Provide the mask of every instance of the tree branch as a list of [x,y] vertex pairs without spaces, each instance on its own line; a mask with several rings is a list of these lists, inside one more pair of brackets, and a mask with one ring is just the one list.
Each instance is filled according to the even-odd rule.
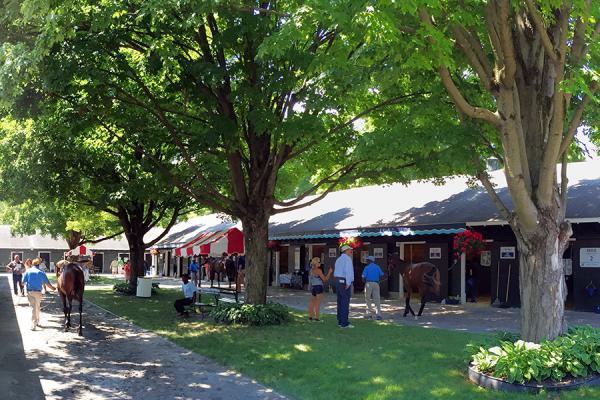
[[504,219],[512,225],[514,219],[514,215],[503,202],[498,195],[493,185],[490,180],[489,174],[485,171],[481,171],[476,174],[476,176],[482,184],[490,197],[500,212]]
[[431,94],[431,92],[416,92],[391,98],[377,104],[361,112],[353,117],[349,120],[341,124],[336,126],[329,130],[330,134],[334,133],[347,126],[350,125],[362,117],[370,113],[379,109],[390,105],[399,104],[403,100],[427,94]]
[[566,212],[567,201],[568,183],[567,169],[568,165],[568,158],[567,153],[562,154],[561,171],[560,194],[560,211],[563,219],[565,218]]
[[487,109],[473,106],[466,101],[452,80],[449,70],[445,67],[439,67],[439,74],[445,87],[457,108],[466,115],[472,118],[488,121],[489,122],[496,126],[501,126],[501,120],[497,112],[493,112]]
[[[559,149],[559,158],[567,151],[569,146],[572,141],[581,122],[583,115],[584,110],[586,106],[590,100],[590,94],[585,94],[582,100],[575,111],[567,129]],[[598,85],[595,80],[590,86],[590,90],[592,95],[598,90]]]
[[[285,201],[276,201],[275,204],[281,207],[289,207],[294,205],[298,203],[308,196],[315,192],[317,189],[326,183],[331,183],[338,182],[340,178],[346,175],[354,169],[355,169],[357,165],[361,163],[361,161],[357,161],[352,163],[337,170],[323,178],[315,184],[293,200]],[[334,180],[331,179],[338,174],[342,174]]]
[[534,24],[536,30],[540,36],[543,45],[548,55],[552,61],[557,62],[559,61],[559,57],[549,36],[541,16],[536,6],[532,0],[525,0],[527,5],[528,10]]
[[154,239],[148,243],[146,244],[146,248],[154,246],[157,243],[164,238],[176,222],[178,217],[179,217],[181,208],[176,208],[173,212],[171,219],[167,225],[162,233]]
[[482,84],[486,90],[490,91],[492,84],[492,69],[480,46],[477,48],[471,39],[469,39],[470,33],[466,31],[463,27],[456,24],[452,24],[451,29],[456,42],[462,50],[471,65],[475,70],[479,77]]
[[88,243],[91,244],[96,244],[101,242],[104,241],[112,239],[123,234],[125,232],[122,230],[116,233],[99,239],[91,240],[86,239],[82,239],[82,241],[80,244]]

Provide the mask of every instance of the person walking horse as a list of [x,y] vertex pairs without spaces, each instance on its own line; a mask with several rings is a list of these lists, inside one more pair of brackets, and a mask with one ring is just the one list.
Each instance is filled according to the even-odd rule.
[[[381,321],[380,288],[379,281],[384,274],[379,265],[375,264],[375,257],[370,255],[366,257],[369,264],[363,269],[362,277],[365,282],[365,297],[367,308],[368,318],[375,318]],[[374,301],[376,309],[376,315],[372,306],[372,300]]]
[[26,287],[28,300],[30,305],[32,308],[32,321],[31,330],[35,330],[39,325],[40,313],[42,294],[42,286],[50,287],[53,291],[57,289],[50,283],[46,274],[39,269],[40,259],[37,258],[32,261],[32,268],[28,269],[23,276],[23,282]]
[[348,323],[348,318],[352,284],[354,281],[354,273],[352,255],[353,250],[351,246],[344,244],[340,249],[342,253],[335,262],[334,277],[336,287],[337,301],[337,315],[338,323],[341,328],[353,328],[354,326]]

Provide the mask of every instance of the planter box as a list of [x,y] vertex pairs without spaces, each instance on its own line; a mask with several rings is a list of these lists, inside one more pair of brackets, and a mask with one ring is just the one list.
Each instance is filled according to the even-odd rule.
[[510,392],[520,392],[538,394],[541,390],[550,391],[556,391],[577,389],[584,386],[595,386],[600,385],[600,375],[591,375],[585,378],[578,378],[563,382],[558,382],[550,381],[538,383],[537,382],[521,384],[519,383],[510,383],[504,380],[481,373],[477,371],[470,365],[468,371],[469,380],[484,388]]

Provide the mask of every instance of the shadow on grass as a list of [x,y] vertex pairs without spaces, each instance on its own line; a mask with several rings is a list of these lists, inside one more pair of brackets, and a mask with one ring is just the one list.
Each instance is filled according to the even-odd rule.
[[[175,290],[161,290],[160,294],[149,299],[116,296],[106,291],[94,291],[88,298],[99,305],[123,316],[140,326],[154,331],[183,347],[202,354],[252,377],[284,394],[300,399],[328,399],[333,398],[360,399],[530,399],[536,396],[487,391],[469,383],[466,378],[466,357],[464,349],[468,341],[481,339],[483,335],[399,325],[393,323],[358,320],[354,321],[355,329],[339,330],[334,316],[324,315],[324,323],[309,322],[303,313],[293,311],[293,321],[286,325],[257,328],[251,327],[215,325],[209,321],[200,319],[180,320],[176,318],[172,303],[180,294]],[[600,397],[600,389],[584,389],[574,392],[560,394],[560,399]],[[549,398],[544,393],[536,398]]]

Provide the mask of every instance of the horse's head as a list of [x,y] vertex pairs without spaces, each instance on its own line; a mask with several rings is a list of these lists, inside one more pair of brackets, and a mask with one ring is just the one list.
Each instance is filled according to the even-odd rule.
[[391,253],[388,257],[388,267],[390,271],[394,271],[403,274],[406,268],[410,263],[407,262],[401,258],[400,257],[398,253]]

